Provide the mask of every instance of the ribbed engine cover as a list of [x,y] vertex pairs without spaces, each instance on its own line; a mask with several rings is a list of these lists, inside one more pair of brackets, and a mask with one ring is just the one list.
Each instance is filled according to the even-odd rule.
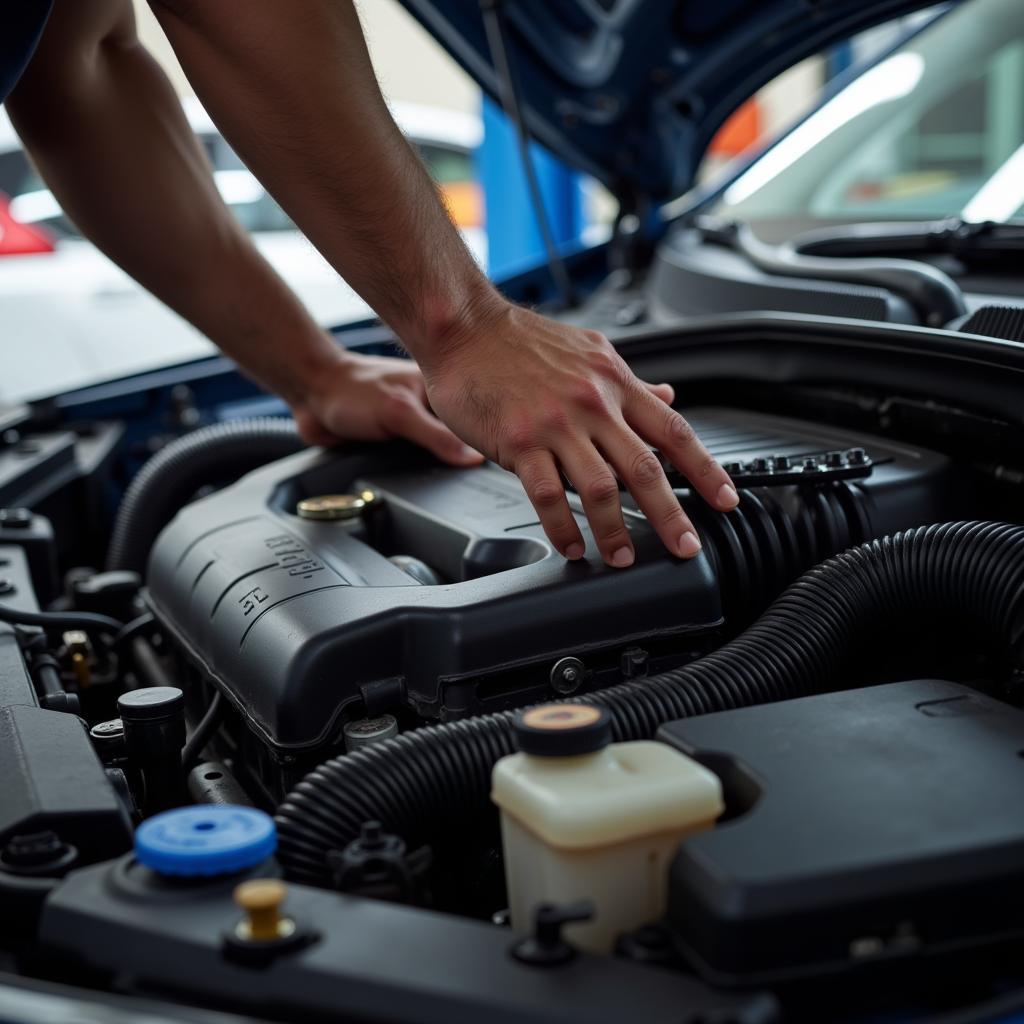
[[[263,741],[278,750],[310,750],[334,743],[344,720],[386,710],[422,718],[451,719],[612,684],[629,672],[666,668],[705,652],[724,614],[716,572],[726,587],[725,606],[745,616],[762,606],[805,566],[870,534],[931,521],[945,508],[946,462],[937,456],[809,424],[728,410],[700,410],[690,418],[721,461],[865,446],[877,463],[869,479],[827,488],[762,488],[744,493],[740,510],[724,518],[685,498],[704,536],[707,553],[688,563],[669,556],[640,514],[626,514],[637,551],[636,565],[623,572],[602,565],[577,502],[577,517],[589,546],[586,560],[569,565],[550,548],[517,478],[496,467],[457,469],[440,466],[406,447],[305,452],[267,466],[181,510],[152,548],[147,577],[148,600],[157,617],[201,671],[224,692]],[[298,502],[312,496],[362,491],[368,487],[378,494],[371,510],[354,522],[306,520],[295,513]],[[424,586],[388,559],[393,555],[415,556],[433,568],[445,582]],[[568,679],[551,670],[566,655],[581,659],[584,666]]]

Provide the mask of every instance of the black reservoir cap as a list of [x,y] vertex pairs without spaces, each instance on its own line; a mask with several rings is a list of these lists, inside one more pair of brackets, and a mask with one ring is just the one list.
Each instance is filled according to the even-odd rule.
[[184,696],[182,690],[176,687],[164,686],[142,687],[122,694],[117,698],[117,708],[122,721],[137,722],[148,722],[184,714]]
[[516,739],[521,752],[537,756],[556,757],[576,756],[601,750],[611,742],[611,716],[606,709],[587,705],[565,703],[542,705],[517,713],[514,726]]

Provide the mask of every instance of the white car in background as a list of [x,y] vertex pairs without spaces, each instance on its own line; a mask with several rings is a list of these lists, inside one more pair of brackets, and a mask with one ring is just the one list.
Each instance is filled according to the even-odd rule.
[[[4,110],[0,108],[0,239],[0,345],[5,354],[0,375],[0,404],[32,399],[213,353],[212,343],[127,276],[75,230],[28,160]],[[185,100],[185,111],[210,160],[220,192],[264,256],[293,289],[319,323],[327,328],[373,316],[368,307],[322,258],[230,148],[198,102]],[[481,265],[486,265],[486,235],[482,228],[482,199],[474,176],[473,157],[482,137],[482,123],[474,116],[409,104],[395,104],[392,111],[405,134],[416,145],[442,190],[469,247]],[[34,228],[39,244],[30,244]]]

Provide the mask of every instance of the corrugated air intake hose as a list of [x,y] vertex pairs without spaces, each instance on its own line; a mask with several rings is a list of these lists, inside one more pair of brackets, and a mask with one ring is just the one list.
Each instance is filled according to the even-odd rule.
[[268,417],[224,422],[201,428],[169,443],[148,461],[134,478],[123,499],[117,514],[107,559],[107,569],[144,572],[149,551],[160,532],[178,510],[202,487],[235,479],[267,463],[302,450],[304,446],[291,419]]
[[[615,740],[651,739],[663,722],[704,713],[797,697],[834,688],[848,658],[879,624],[910,623],[921,615],[952,616],[979,628],[997,644],[1000,655],[1017,646],[1024,630],[1024,527],[997,523],[963,522],[921,527],[855,547],[816,566],[791,585],[749,630],[711,655],[671,672],[626,683],[579,698],[579,702],[609,708]],[[278,808],[279,858],[288,878],[329,885],[327,853],[350,844],[366,820],[377,820],[413,847],[466,833],[477,823],[494,819],[489,797],[491,769],[498,759],[514,750],[510,711],[413,731],[322,764],[301,781]]]

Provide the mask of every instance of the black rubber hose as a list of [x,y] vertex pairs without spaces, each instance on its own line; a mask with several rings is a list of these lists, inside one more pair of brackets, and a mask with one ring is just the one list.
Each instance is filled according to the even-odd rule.
[[223,717],[224,707],[224,701],[219,691],[214,691],[211,701],[206,711],[189,738],[182,752],[182,769],[187,773],[194,767],[203,751],[215,733]]
[[136,636],[131,642],[130,647],[131,659],[134,665],[135,672],[142,687],[179,687],[179,682],[167,670],[149,639],[142,636]]
[[145,463],[130,485],[118,510],[107,559],[107,570],[131,570],[144,573],[149,552],[157,536],[178,509],[203,486],[222,483],[228,478],[236,478],[271,461],[297,452],[304,446],[292,420],[280,417],[229,421],[201,428],[169,443]]
[[[623,684],[579,698],[580,703],[604,706],[611,711],[616,741],[652,738],[662,723],[708,712],[781,700],[837,688],[842,683],[844,664],[875,628],[910,622],[919,615],[956,616],[964,623],[982,627],[999,645],[1016,646],[1024,629],[1024,527],[995,523],[964,522],[922,527],[864,544],[819,564],[786,590],[749,630],[714,653],[677,670]],[[413,847],[453,840],[494,817],[489,798],[491,770],[497,759],[513,751],[512,711],[412,731],[329,761],[306,775],[277,810],[280,860],[289,878],[329,885],[325,854],[344,847],[359,835],[362,823],[374,818]]]
[[103,630],[114,635],[118,634],[124,625],[121,621],[98,613],[76,611],[60,612],[35,612],[13,608],[0,604],[0,622],[18,625],[35,626],[50,630],[62,629]]

